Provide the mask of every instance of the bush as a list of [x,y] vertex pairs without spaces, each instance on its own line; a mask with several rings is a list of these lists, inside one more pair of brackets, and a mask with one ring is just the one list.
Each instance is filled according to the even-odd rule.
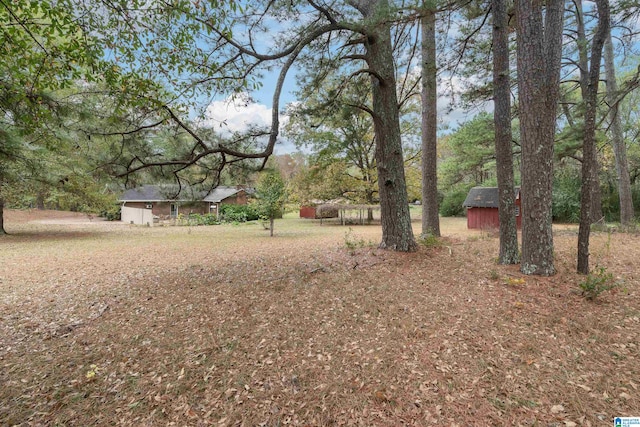
[[417,240],[417,242],[428,248],[432,248],[437,247],[441,245],[440,239],[436,236],[432,234],[427,234],[425,235],[421,235]]
[[345,247],[350,251],[351,255],[354,255],[356,250],[364,247],[369,244],[361,237],[357,236],[353,233],[351,226],[347,232],[346,232],[344,237]]
[[258,211],[255,206],[251,205],[221,205],[219,209],[220,209],[220,222],[244,222],[249,221],[258,220],[260,216]]
[[586,279],[578,285],[582,291],[582,295],[588,300],[595,300],[602,292],[619,287],[619,283],[614,281],[613,274],[607,272],[605,267],[599,266],[601,267],[596,267],[595,271],[587,275]]
[[214,214],[208,213],[210,214],[202,214],[192,213],[187,216],[187,221],[189,225],[197,225],[195,226],[204,225],[216,225],[220,223],[217,219],[217,216]]
[[116,205],[103,210],[99,213],[99,216],[104,218],[108,221],[119,221],[121,218],[121,209],[120,205]]
[[455,188],[451,191],[445,193],[443,198],[440,204],[439,210],[441,215],[446,217],[457,216],[465,216],[465,208],[462,206],[464,202],[469,191],[469,188],[465,186],[461,188]]
[[559,170],[554,178],[552,198],[552,209],[553,219],[562,222],[568,222],[575,223],[580,221],[580,186],[581,184],[579,172],[575,169],[566,167],[562,170]]

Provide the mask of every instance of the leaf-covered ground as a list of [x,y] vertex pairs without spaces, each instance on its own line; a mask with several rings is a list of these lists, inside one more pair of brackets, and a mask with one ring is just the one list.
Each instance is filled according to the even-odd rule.
[[611,426],[613,416],[640,416],[640,266],[640,235],[596,232],[592,240],[592,263],[604,266],[623,284],[616,292],[605,292],[593,303],[575,292],[582,277],[573,274],[577,235],[574,227],[559,226],[555,233],[557,276],[546,278],[521,276],[516,267],[495,264],[498,240],[494,233],[465,230],[465,219],[443,219],[443,244],[406,254],[377,250],[380,226],[343,227],[290,218],[277,222],[274,239],[258,224],[199,227],[139,227],[101,222],[74,215],[8,212],[7,230],[13,234],[0,238],[0,425],[247,426],[405,426]]

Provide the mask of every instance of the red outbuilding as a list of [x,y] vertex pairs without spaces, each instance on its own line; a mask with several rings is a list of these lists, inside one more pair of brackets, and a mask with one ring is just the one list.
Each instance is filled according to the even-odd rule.
[[[498,212],[499,204],[499,195],[497,187],[473,187],[470,191],[462,205],[467,209],[467,225],[469,229],[484,229],[499,228],[499,216]],[[521,207],[520,188],[516,186],[515,191],[516,217],[517,227],[521,228]]]
[[316,219],[316,210],[315,206],[301,206],[300,211],[300,215],[299,213],[300,218]]

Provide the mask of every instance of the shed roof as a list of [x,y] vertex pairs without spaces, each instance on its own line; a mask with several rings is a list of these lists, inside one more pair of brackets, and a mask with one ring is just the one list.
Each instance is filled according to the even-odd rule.
[[127,190],[118,200],[125,202],[141,202],[186,201],[202,201],[216,203],[245,190],[233,187],[218,186],[208,193],[194,189],[190,187],[180,187],[174,184],[163,184],[159,185],[146,185]]
[[[469,192],[463,204],[463,207],[472,207],[495,208],[499,208],[499,196],[498,187],[473,187]],[[515,187],[515,198],[517,199],[520,194],[520,187]]]

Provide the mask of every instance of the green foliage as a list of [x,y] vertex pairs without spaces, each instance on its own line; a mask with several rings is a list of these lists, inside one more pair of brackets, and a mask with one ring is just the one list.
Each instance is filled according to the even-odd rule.
[[[306,101],[289,108],[290,119],[285,126],[285,134],[300,148],[304,147],[313,151],[306,174],[294,182],[293,196],[303,203],[314,199],[329,200],[342,197],[355,203],[374,204],[378,202],[377,165],[375,155],[376,143],[372,116],[359,106],[371,105],[370,83],[367,78],[342,75],[339,71],[333,70],[319,82],[312,78],[314,85],[304,83],[297,96]],[[409,164],[419,158],[419,103],[417,99],[411,98],[402,104],[400,113],[404,155],[406,168],[414,172],[408,185],[409,199],[413,201],[420,198],[419,168],[410,169]],[[314,64],[306,71],[309,75],[303,76],[309,79],[316,69]]]
[[579,286],[582,291],[582,295],[588,300],[595,300],[602,292],[614,289],[620,286],[620,283],[614,281],[613,273],[607,272],[606,267],[598,266],[593,273],[588,274],[585,280],[579,283]]
[[555,173],[552,197],[552,205],[553,219],[557,221],[574,223],[579,221],[580,217],[580,178],[579,171],[574,167],[567,165],[562,168],[557,168]]
[[443,200],[440,202],[439,209],[440,215],[447,217],[464,216],[465,214],[465,208],[462,206],[471,186],[457,186],[444,194]]
[[[112,66],[111,74],[127,74],[127,79],[121,81],[123,95],[130,93],[144,103],[161,102],[159,95],[163,88],[184,95],[179,101],[185,104],[193,103],[203,93],[208,95],[221,91],[242,91],[253,87],[251,78],[233,62],[224,72],[226,78],[215,78],[211,70],[219,70],[229,54],[222,49],[213,54],[216,44],[211,41],[213,27],[222,34],[231,37],[231,31],[223,21],[234,22],[237,13],[241,14],[238,3],[231,0],[193,2],[189,0],[177,0],[164,3],[160,8],[156,3],[143,0],[115,0],[108,2],[66,0],[73,3],[76,13],[83,17],[81,24],[99,37]],[[157,82],[152,84],[148,77]],[[139,36],[144,30],[144,37]]]
[[601,179],[600,183],[601,193],[602,211],[606,222],[620,221],[620,205],[618,188],[613,181]]
[[219,209],[220,219],[221,222],[244,222],[256,220],[260,218],[260,213],[258,207],[252,204],[244,205],[222,204]]
[[[43,90],[56,90],[68,87],[77,79],[94,80],[103,55],[96,39],[81,31],[71,0],[38,0],[13,0],[9,2],[4,2],[0,8],[0,49],[3,59],[0,69],[3,79],[2,89],[11,101],[27,102],[37,109],[42,101],[41,95]],[[37,120],[39,116],[34,116],[24,120]]]
[[634,209],[636,213],[640,212],[640,182],[636,182],[632,187],[632,195],[634,207]]
[[417,155],[415,161],[405,161],[405,176],[407,188],[408,202],[422,201],[422,172],[420,163],[417,160]]
[[439,166],[439,180],[442,188],[449,188],[458,184],[464,184],[472,186],[482,184],[488,179],[495,177],[495,154],[493,120],[492,116],[486,113],[482,113],[463,125],[455,132],[442,140],[441,149],[444,159]]
[[330,200],[341,197],[344,197],[353,183],[348,174],[348,167],[346,163],[341,161],[327,164],[312,163],[311,165],[303,166],[291,180],[289,184],[291,199],[301,204],[305,204],[312,200]]
[[424,234],[426,235],[422,235],[417,239],[418,243],[426,247],[427,248],[432,248],[437,247],[441,245],[440,239],[436,236],[432,234]]
[[[37,208],[63,210],[103,215],[107,213],[112,217],[119,216],[120,207],[117,203],[116,196],[113,192],[107,190],[102,182],[96,177],[80,174],[64,175],[63,172],[69,172],[62,160],[57,166],[56,171],[30,171],[28,175],[23,176],[19,184],[3,187],[2,191],[7,207],[19,209]],[[54,158],[53,154],[49,153],[50,158]]]
[[262,219],[272,219],[281,216],[283,212],[284,204],[286,197],[286,187],[283,179],[279,172],[274,170],[267,170],[260,175],[256,187],[256,199],[255,207]]
[[75,12],[71,0],[13,0],[3,3],[0,9],[0,51],[4,59],[0,65],[1,84],[0,90],[0,196],[7,200],[7,206],[26,207],[45,207],[83,212],[94,214],[111,210],[115,198],[106,188],[94,164],[89,164],[88,159],[99,151],[97,146],[92,146],[91,154],[81,148],[80,141],[84,139],[77,131],[95,111],[83,115],[79,94],[92,84],[103,79],[104,53],[94,37],[80,28],[78,16]]
[[[290,108],[290,119],[285,128],[286,135],[293,140],[298,147],[305,147],[312,150],[310,176],[319,169],[331,172],[324,173],[313,187],[307,184],[307,193],[302,198],[306,200],[317,198],[327,200],[338,197],[343,197],[358,203],[373,203],[377,189],[377,176],[375,156],[375,142],[373,124],[370,115],[361,109],[355,107],[354,104],[368,104],[370,95],[368,83],[362,79],[357,79],[347,88],[340,88],[342,76],[336,76],[326,80],[319,90],[304,89],[298,94],[306,102]],[[329,188],[336,189],[330,197],[318,197],[317,193],[330,193]],[[322,190],[322,185],[328,187]]]
[[365,247],[370,244],[361,237],[356,235],[351,227],[347,230],[349,231],[345,232],[344,241],[345,246],[350,252],[353,255],[357,249]]
[[119,204],[115,204],[101,211],[100,210],[99,216],[106,219],[108,221],[119,221],[121,218],[121,207]]
[[206,214],[190,213],[189,215],[185,216],[181,214],[178,215],[178,221],[181,225],[198,226],[215,225],[220,224],[220,220],[219,222],[216,214]]
[[464,216],[465,211],[462,205],[471,187],[481,185],[488,186],[497,184],[496,171],[493,115],[486,113],[482,113],[465,123],[453,133],[441,139],[440,149],[443,159],[439,164],[438,169],[439,187],[444,195],[439,208],[441,216]]

